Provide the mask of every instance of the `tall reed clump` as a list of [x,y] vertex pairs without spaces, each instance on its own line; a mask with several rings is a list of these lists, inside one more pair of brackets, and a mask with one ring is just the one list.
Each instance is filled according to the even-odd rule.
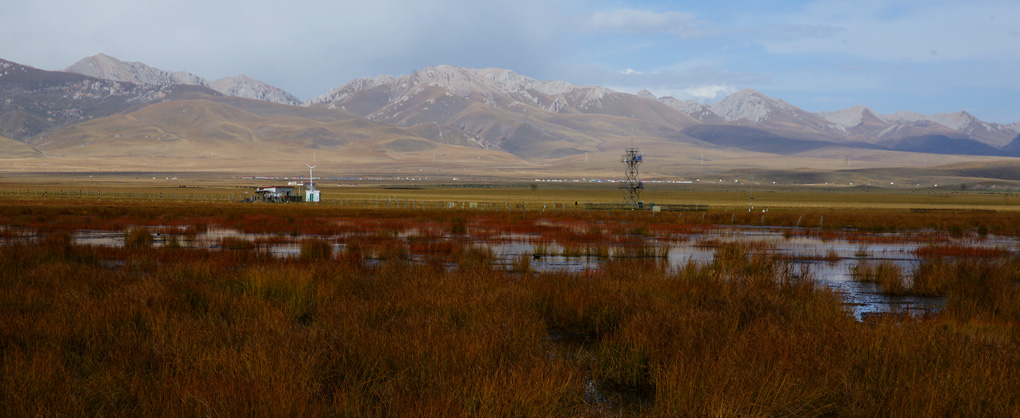
[[333,244],[330,242],[323,239],[310,239],[302,241],[299,255],[300,259],[307,261],[310,260],[328,260],[332,257],[333,249]]
[[992,259],[956,259],[952,267],[954,271],[952,280],[942,280],[947,283],[945,293],[947,297],[945,311],[946,315],[961,319],[978,319],[1007,321],[1014,324],[1020,322],[1020,260],[1015,257],[1003,257]]
[[851,279],[858,282],[869,283],[874,283],[880,288],[883,294],[890,295],[903,295],[910,294],[910,289],[905,282],[905,278],[901,267],[892,261],[886,260],[876,262],[862,261],[850,267]]
[[531,264],[533,257],[526,254],[519,254],[512,257],[510,262],[509,271],[512,272],[527,275],[533,273],[533,268]]
[[467,234],[467,220],[463,218],[455,218],[450,221],[450,234],[455,235],[463,235]]
[[921,296],[942,296],[946,294],[962,272],[958,270],[958,263],[952,261],[943,257],[923,259],[920,263],[912,275],[910,290],[911,294]]
[[150,247],[153,242],[153,238],[152,234],[146,226],[139,226],[128,229],[125,233],[124,238],[125,246],[132,247]]

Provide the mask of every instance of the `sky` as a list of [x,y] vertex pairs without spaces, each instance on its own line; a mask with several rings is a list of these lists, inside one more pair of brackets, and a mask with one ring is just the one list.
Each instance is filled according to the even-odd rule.
[[657,95],[713,103],[740,89],[751,88],[815,113],[865,105],[884,115],[904,110],[928,114],[966,110],[984,121],[1006,123],[1020,122],[1020,2],[1013,0],[820,0],[650,1],[628,0],[371,0],[226,0],[5,0],[0,3],[0,58],[47,70],[62,70],[84,57],[99,53],[172,71],[187,71],[211,80],[243,74],[281,88],[306,101],[356,78],[407,74],[426,66],[448,64],[472,68],[500,67],[541,80],[561,80],[580,85],[599,85],[630,93],[646,89]]

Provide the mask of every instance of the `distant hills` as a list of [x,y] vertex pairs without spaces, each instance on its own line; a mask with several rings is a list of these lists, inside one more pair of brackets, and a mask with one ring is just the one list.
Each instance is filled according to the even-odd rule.
[[933,162],[954,163],[1020,156],[1020,123],[1005,125],[981,121],[966,112],[929,115],[905,112],[882,116],[862,105],[834,112],[813,113],[747,88],[711,105],[656,96],[646,90],[634,95],[596,86],[577,86],[564,81],[540,81],[502,68],[470,69],[444,65],[424,68],[407,75],[356,79],[305,102],[281,89],[244,76],[209,81],[185,71],[172,72],[99,54],[81,60],[62,71],[45,71],[0,59],[0,140],[0,159],[80,158],[185,158],[189,155],[210,154],[209,163],[233,157],[236,164],[270,154],[280,156],[319,153],[336,161],[399,165],[441,154],[447,162],[457,158],[465,164],[498,161],[508,169],[564,171],[617,170],[619,153],[629,145],[639,146],[658,163],[650,169],[662,175],[677,175],[706,162],[715,170],[757,166],[823,169],[835,162],[857,161],[870,167],[927,164],[928,157],[916,158],[916,154],[930,155]]

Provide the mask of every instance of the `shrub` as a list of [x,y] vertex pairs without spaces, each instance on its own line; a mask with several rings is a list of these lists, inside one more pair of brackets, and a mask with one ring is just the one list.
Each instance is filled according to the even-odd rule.
[[321,239],[309,239],[311,240],[306,240],[301,243],[299,258],[303,260],[331,260],[333,249],[332,243]]
[[139,226],[127,230],[124,237],[125,246],[130,247],[150,247],[153,241],[153,237],[147,226]]

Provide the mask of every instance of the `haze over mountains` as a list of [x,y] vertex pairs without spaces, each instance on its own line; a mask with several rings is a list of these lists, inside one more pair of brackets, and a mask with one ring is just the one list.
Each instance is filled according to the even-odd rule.
[[455,160],[481,168],[570,170],[617,169],[620,151],[631,144],[660,159],[653,171],[665,176],[677,175],[708,159],[720,170],[767,164],[789,168],[832,168],[834,162],[858,161],[875,166],[919,165],[914,153],[932,154],[932,162],[982,161],[1020,156],[1020,123],[1005,125],[980,121],[965,111],[927,116],[907,111],[883,116],[862,105],[834,112],[813,113],[747,88],[711,105],[656,96],[646,90],[634,95],[596,86],[576,86],[564,81],[541,81],[504,69],[469,69],[446,65],[424,68],[407,75],[355,79],[303,103],[280,88],[243,76],[210,81],[185,71],[172,72],[99,54],[81,60],[63,71],[44,71],[0,59],[0,138],[0,158],[178,158],[196,168],[203,162],[186,156],[210,153],[209,164],[231,157],[235,166],[270,152],[289,162],[314,152],[338,162],[360,161],[393,168],[413,160],[425,164],[423,154],[443,154],[436,168]]

